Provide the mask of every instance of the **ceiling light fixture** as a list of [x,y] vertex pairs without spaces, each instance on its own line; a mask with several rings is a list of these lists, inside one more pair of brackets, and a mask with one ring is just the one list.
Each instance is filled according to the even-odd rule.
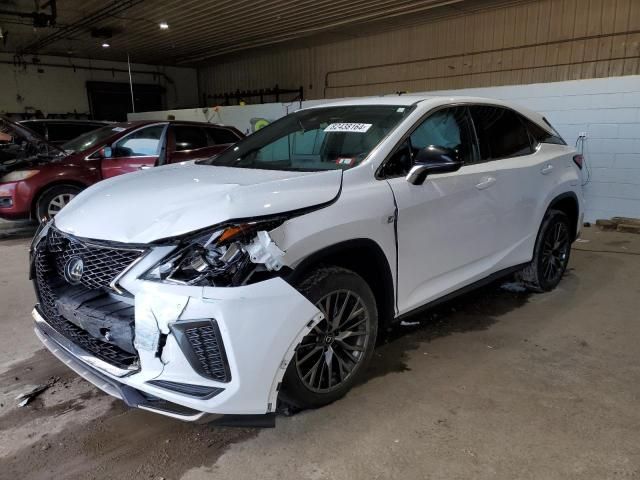
[[104,48],[109,48],[111,45],[109,43],[105,42],[100,45]]
[[161,30],[165,30],[169,29],[169,26],[167,22],[161,22],[160,21],[159,26]]

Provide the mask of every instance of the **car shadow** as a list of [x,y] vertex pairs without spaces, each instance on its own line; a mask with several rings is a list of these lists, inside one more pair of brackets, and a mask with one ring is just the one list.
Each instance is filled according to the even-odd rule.
[[393,373],[409,371],[408,362],[410,352],[437,339],[457,333],[485,330],[498,321],[501,316],[524,305],[531,294],[510,278],[506,277],[421,312],[406,317],[400,322],[393,325],[382,337],[374,353],[373,359],[358,384],[363,384],[374,378]]

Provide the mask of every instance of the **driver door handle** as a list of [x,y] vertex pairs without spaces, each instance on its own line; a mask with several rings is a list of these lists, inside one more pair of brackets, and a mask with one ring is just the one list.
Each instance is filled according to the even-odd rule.
[[554,168],[553,165],[549,164],[540,170],[543,175],[546,175],[550,173],[553,169]]
[[477,184],[476,183],[476,188],[480,190],[486,189],[492,185],[497,181],[494,177],[483,177],[481,182]]

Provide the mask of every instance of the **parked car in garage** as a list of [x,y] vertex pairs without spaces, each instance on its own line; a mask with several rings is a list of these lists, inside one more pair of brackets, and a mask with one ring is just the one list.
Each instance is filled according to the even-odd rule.
[[406,316],[483,283],[516,271],[526,287],[542,293],[558,286],[582,222],[581,159],[541,115],[510,104],[481,98],[396,96],[349,100],[301,110],[272,123],[213,159],[130,174],[94,186],[79,195],[35,237],[32,247],[32,271],[39,303],[33,312],[37,335],[52,352],[83,377],[130,405],[187,420],[200,420],[207,414],[275,414],[278,402],[302,408],[320,407],[341,397],[362,378],[380,332]]
[[32,119],[18,122],[44,137],[50,143],[59,146],[83,134],[107,125],[111,122],[88,120],[58,119]]
[[3,117],[1,129],[12,134],[15,141],[0,143],[0,218],[11,219],[35,218],[41,220],[48,220],[58,213],[72,198],[85,188],[101,180],[125,173],[160,165],[207,157],[220,153],[243,137],[242,133],[232,127],[197,122],[159,121],[145,121],[111,124],[81,135],[58,147],[24,126],[16,124]]

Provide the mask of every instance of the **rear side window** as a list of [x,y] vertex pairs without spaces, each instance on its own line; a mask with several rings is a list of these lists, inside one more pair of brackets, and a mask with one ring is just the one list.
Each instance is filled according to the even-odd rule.
[[[536,145],[540,143],[556,144],[561,145],[566,145],[566,142],[553,130],[554,133],[551,133],[539,125],[525,117],[521,117],[529,132]],[[547,123],[551,129],[553,129],[548,122]]]
[[174,126],[175,144],[175,151],[183,151],[204,148],[208,146],[208,139],[203,129],[199,127],[189,126],[184,126],[176,125]]
[[235,143],[239,140],[238,136],[231,131],[227,129],[221,128],[213,128],[205,128],[210,141],[210,145],[214,145]]
[[488,106],[472,106],[470,109],[475,126],[482,160],[490,160],[532,154],[533,150],[528,132],[518,114],[510,110],[498,107]]

